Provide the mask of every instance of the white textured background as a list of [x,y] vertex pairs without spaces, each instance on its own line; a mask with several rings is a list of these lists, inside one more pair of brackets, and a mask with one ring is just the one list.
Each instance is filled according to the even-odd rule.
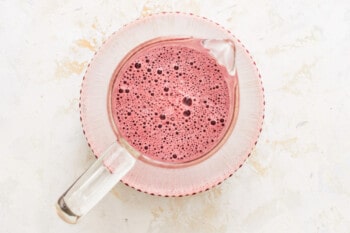
[[[350,107],[350,0],[323,1],[307,0],[228,0],[141,1],[27,0],[1,0],[0,5],[0,223],[0,233],[118,232],[149,232],[162,233],[183,232],[296,233],[300,232],[319,233],[350,232]],[[146,195],[120,184],[89,214],[78,225],[72,226],[63,222],[56,216],[54,205],[59,196],[94,160],[83,136],[79,118],[78,103],[80,84],[88,62],[106,37],[126,23],[140,16],[159,11],[185,11],[208,17],[232,31],[250,50],[260,69],[266,93],[266,118],[262,135],[256,148],[246,164],[232,177],[221,185],[209,191],[195,196],[183,198],[163,198]]]

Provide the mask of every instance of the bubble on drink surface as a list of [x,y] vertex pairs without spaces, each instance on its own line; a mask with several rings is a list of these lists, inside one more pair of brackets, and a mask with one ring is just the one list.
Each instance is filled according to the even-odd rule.
[[187,117],[191,115],[191,111],[189,110],[185,110],[183,113],[183,115]]
[[141,63],[137,62],[136,62],[134,66],[135,66],[136,70],[137,69],[141,68]]
[[189,97],[184,97],[182,101],[183,103],[184,104],[188,106],[191,106],[192,104],[192,99]]
[[[229,91],[226,81],[222,78],[225,74],[223,67],[217,66],[216,61],[203,50],[182,45],[169,45],[162,43],[147,50],[147,56],[142,51],[137,53],[124,64],[116,78],[112,91],[112,113],[115,124],[122,135],[133,147],[153,159],[165,162],[186,162],[200,157],[212,149],[221,139],[227,127],[224,123],[228,121],[229,107]],[[203,116],[210,116],[210,121],[206,120]]]

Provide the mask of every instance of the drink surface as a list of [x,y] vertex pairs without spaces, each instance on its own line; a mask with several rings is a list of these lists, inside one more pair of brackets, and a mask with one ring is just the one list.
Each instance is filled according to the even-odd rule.
[[169,39],[146,43],[136,48],[132,54],[124,59],[117,69],[111,91],[110,109],[112,118],[118,135],[123,138],[133,147],[146,156],[153,160],[171,163],[183,163],[195,160],[205,155],[216,147],[225,136],[230,126],[234,112],[233,104],[235,96],[234,89],[236,77],[229,75],[225,67],[221,66],[202,45],[200,39]]

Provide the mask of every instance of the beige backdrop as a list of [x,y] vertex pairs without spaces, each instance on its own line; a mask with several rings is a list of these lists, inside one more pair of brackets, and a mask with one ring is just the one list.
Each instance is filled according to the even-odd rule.
[[[141,1],[31,0],[6,0],[0,2],[0,152],[0,233],[20,233],[119,232],[176,233],[180,232],[297,233],[350,232],[350,195],[349,156],[350,116],[349,99],[350,77],[350,1],[282,0],[227,0]],[[266,116],[262,135],[256,148],[246,164],[232,177],[221,185],[207,192],[184,198],[163,198],[146,195],[120,184],[104,198],[102,202],[76,226],[67,225],[56,216],[54,205],[58,196],[95,160],[85,141],[79,121],[78,98],[83,74],[94,53],[105,39],[124,24],[138,17],[161,11],[179,11],[190,12],[210,18],[232,31],[248,48],[256,61],[261,73],[266,93]]]

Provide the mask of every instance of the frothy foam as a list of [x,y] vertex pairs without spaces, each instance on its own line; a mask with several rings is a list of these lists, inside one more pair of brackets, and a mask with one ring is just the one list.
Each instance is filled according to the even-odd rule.
[[113,119],[119,134],[127,140],[129,144],[145,155],[155,160],[173,163],[181,163],[191,161],[203,156],[213,149],[225,135],[231,121],[233,113],[232,104],[232,82],[233,77],[229,75],[224,67],[218,64],[215,60],[201,44],[201,39],[187,39],[185,40],[166,40],[144,45],[123,63],[116,75],[111,94],[111,110]]

